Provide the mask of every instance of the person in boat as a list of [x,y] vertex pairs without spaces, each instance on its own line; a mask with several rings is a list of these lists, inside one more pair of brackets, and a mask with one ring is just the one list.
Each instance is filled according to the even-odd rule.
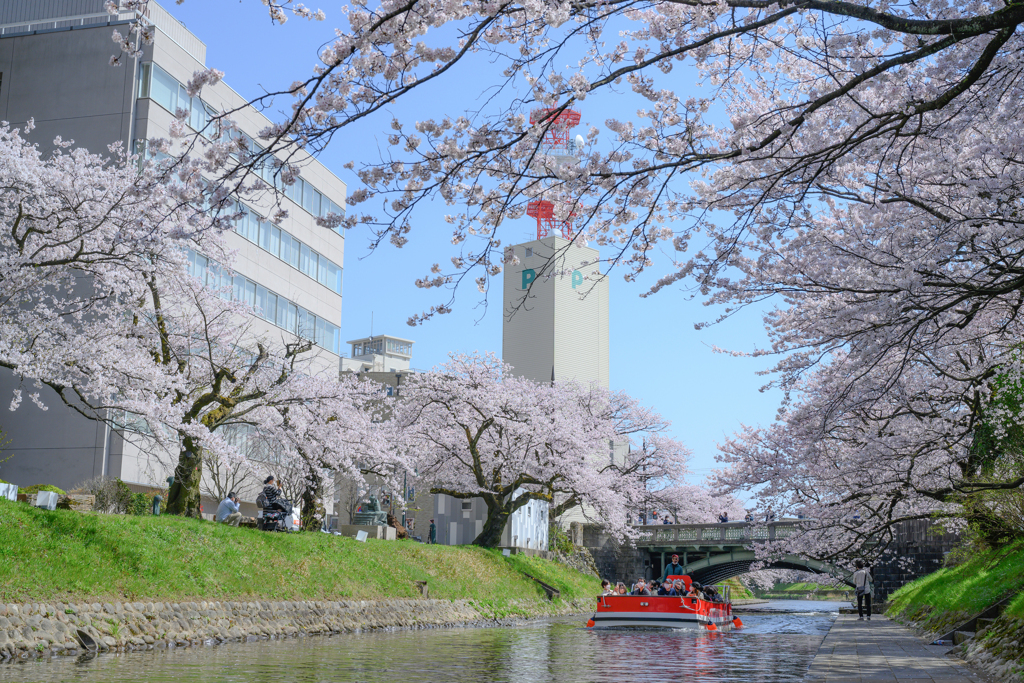
[[671,557],[671,563],[667,565],[660,580],[663,582],[667,580],[668,576],[677,575],[682,575],[685,573],[683,567],[678,563],[679,558],[678,554],[673,554]]
[[676,591],[674,583],[666,580],[661,586],[658,592],[658,596],[677,596],[680,594]]
[[612,589],[610,581],[606,579],[601,581],[602,592],[601,596],[616,595],[615,591]]
[[698,582],[694,581],[691,585],[691,589],[687,596],[695,597],[699,599],[705,599],[705,595],[702,591],[702,587]]
[[624,583],[618,582],[616,586],[615,593],[623,596],[628,595],[628,590]]
[[645,580],[641,577],[636,583],[633,590],[631,594],[635,596],[639,595],[642,596],[650,596],[651,593],[646,586]]
[[660,581],[653,579],[647,583],[647,588],[652,596],[657,595],[660,587]]
[[678,596],[683,596],[687,593],[684,581],[680,579],[676,579],[673,587],[675,591]]

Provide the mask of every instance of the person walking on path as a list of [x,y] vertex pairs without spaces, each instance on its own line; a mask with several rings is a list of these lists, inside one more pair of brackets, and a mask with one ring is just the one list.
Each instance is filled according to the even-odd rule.
[[428,535],[428,544],[436,544],[436,527],[434,519],[430,519],[430,523]]
[[216,518],[218,522],[232,526],[239,526],[241,515],[239,511],[239,505],[237,495],[233,492],[229,492],[227,497],[221,501],[217,509]]
[[857,599],[858,616],[858,620],[863,620],[865,617],[864,611],[866,602],[866,616],[867,620],[871,620],[871,610],[872,588],[871,575],[870,571],[862,560],[859,559],[855,561],[856,572],[853,577]]

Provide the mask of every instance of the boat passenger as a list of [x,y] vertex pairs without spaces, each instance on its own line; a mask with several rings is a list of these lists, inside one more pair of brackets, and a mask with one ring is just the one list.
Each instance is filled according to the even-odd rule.
[[653,579],[647,583],[647,587],[652,596],[657,595],[660,587],[659,581]]
[[637,595],[644,596],[651,596],[651,592],[647,589],[644,578],[640,578],[636,583],[633,590],[631,594],[635,596]]
[[658,592],[658,596],[675,596],[679,595],[676,591],[674,586],[672,582],[666,581],[660,588]]
[[680,579],[674,580],[674,585],[673,587],[676,593],[676,595],[681,596],[685,595],[687,591],[686,592],[684,581]]
[[666,566],[661,579],[663,581],[667,580],[668,576],[673,575],[683,575],[685,572],[683,567],[678,563],[679,557],[678,553],[671,556],[671,563]]
[[615,590],[616,594],[624,596],[629,594],[627,588],[624,583],[618,582]]
[[617,593],[612,589],[611,584],[607,579],[601,581],[602,592],[601,595],[603,596],[614,595]]

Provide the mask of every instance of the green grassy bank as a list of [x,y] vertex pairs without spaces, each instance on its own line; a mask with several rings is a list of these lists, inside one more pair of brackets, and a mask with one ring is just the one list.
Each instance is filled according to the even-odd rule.
[[951,628],[1006,596],[1015,595],[1003,616],[1016,619],[1024,619],[1024,541],[996,550],[974,554],[966,561],[958,566],[941,569],[904,586],[891,596],[889,614],[904,620],[917,622],[919,626],[930,631],[940,632]]
[[813,594],[813,599],[826,600],[844,600],[844,588],[819,584],[812,582],[798,582],[796,583],[778,583],[768,591],[756,590],[756,597],[770,599],[795,599],[799,600],[806,599],[808,594]]
[[[555,562],[521,556],[503,557],[500,552],[468,546],[454,547],[421,544],[413,541],[359,541],[321,533],[280,534],[173,517],[84,514],[71,511],[47,511],[0,499],[0,602],[84,601],[317,600],[419,598],[414,582],[428,580],[430,598],[473,600],[481,611],[497,616],[541,614],[565,610],[572,600],[590,600],[600,592],[599,581]],[[523,574],[530,574],[561,590],[562,599],[550,604],[541,588]]]
[[968,560],[958,566],[942,569],[905,586],[892,595],[888,615],[902,622],[912,622],[918,627],[935,634],[944,634],[1005,597],[1011,598],[1002,615],[988,626],[978,631],[976,637],[961,645],[960,656],[998,680],[1024,680],[1024,541],[997,550],[973,553]]

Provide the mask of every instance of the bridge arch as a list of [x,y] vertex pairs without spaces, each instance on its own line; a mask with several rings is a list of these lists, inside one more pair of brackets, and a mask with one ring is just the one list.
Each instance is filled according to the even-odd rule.
[[[732,550],[689,562],[684,565],[684,571],[695,580],[703,584],[719,583],[733,577],[749,572],[751,565],[758,561],[753,550]],[[764,568],[779,569],[791,569],[833,576],[853,587],[853,573],[831,564],[793,554],[788,554],[765,565]]]

